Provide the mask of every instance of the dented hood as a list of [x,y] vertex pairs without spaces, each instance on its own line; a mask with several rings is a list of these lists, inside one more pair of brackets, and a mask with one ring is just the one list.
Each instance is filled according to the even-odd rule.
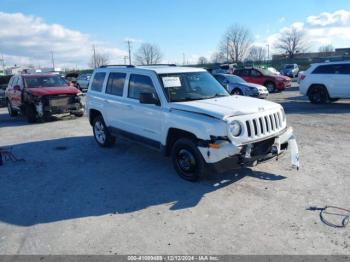
[[241,115],[252,114],[273,109],[279,109],[281,106],[273,102],[268,101],[255,98],[240,96],[229,96],[225,97],[221,97],[210,99],[190,101],[188,102],[175,102],[170,104],[171,109],[197,113],[214,117],[220,119],[224,119],[228,117]]
[[54,87],[36,88],[29,88],[27,89],[32,95],[37,96],[57,95],[62,94],[77,94],[81,92],[76,88],[71,86],[63,86],[61,87]]

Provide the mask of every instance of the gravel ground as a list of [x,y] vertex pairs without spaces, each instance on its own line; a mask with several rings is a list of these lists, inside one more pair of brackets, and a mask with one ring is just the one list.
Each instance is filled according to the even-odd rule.
[[197,183],[191,183],[181,180],[173,170],[170,160],[147,148],[120,140],[112,149],[102,149],[97,146],[92,136],[91,128],[86,118],[65,118],[47,123],[30,125],[20,118],[9,118],[5,108],[0,108],[0,146],[11,146],[14,154],[26,161],[14,163],[7,162],[0,169],[0,254],[251,254],[350,254],[350,225],[343,229],[328,227],[320,221],[319,212],[305,210],[310,206],[334,205],[350,209],[350,173],[348,169],[350,152],[350,101],[342,101],[327,105],[313,105],[298,94],[295,87],[282,93],[270,95],[269,99],[283,104],[288,115],[289,125],[293,126],[300,148],[301,170],[291,170],[289,153],[279,160],[262,164],[252,169],[246,168],[233,173],[212,176]]

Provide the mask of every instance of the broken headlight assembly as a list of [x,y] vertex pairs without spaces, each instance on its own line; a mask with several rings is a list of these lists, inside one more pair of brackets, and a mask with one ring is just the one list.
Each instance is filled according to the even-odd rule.
[[241,134],[242,130],[242,129],[241,125],[239,121],[233,120],[235,121],[230,122],[229,125],[229,131],[232,136],[237,137]]

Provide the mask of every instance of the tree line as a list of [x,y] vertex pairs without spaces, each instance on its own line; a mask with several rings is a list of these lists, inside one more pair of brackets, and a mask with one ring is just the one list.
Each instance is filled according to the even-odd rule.
[[[206,57],[202,56],[198,58],[197,64],[206,64],[210,62],[215,63],[222,63],[226,62],[233,63],[243,62],[245,60],[256,62],[261,62],[269,59],[268,54],[270,46],[260,46],[254,45],[254,39],[251,32],[246,26],[235,24],[230,26],[223,35],[217,51],[213,53],[209,61]],[[301,30],[292,27],[281,32],[277,40],[271,47],[281,54],[282,54],[289,58],[294,58],[295,55],[307,51],[309,47],[307,41],[305,33]],[[163,55],[158,45],[150,43],[142,43],[133,55],[133,62],[139,65],[145,65],[161,63]],[[94,53],[91,58],[89,64],[90,67],[97,67],[108,64],[110,60],[108,54],[102,53]],[[320,46],[319,52],[324,54],[325,56],[331,54],[334,50],[333,45]]]

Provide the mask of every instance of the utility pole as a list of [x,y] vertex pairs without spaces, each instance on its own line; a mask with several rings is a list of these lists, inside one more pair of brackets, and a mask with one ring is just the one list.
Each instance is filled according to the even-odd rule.
[[183,53],[183,65],[185,65],[185,53]]
[[128,38],[127,42],[128,46],[129,60],[129,65],[131,65],[131,42]]
[[228,64],[229,61],[229,37],[227,37],[226,42],[227,40],[226,47],[226,60]]
[[94,69],[96,69],[96,56],[95,45],[93,45],[93,59]]
[[6,75],[5,70],[5,64],[3,55],[3,53],[1,57],[2,65],[3,74]]
[[52,63],[53,71],[55,71],[55,66],[54,55],[53,51],[49,52],[51,53],[51,59]]
[[269,55],[270,57],[269,51],[269,47],[270,47],[268,43],[267,46],[267,60],[269,60]]

